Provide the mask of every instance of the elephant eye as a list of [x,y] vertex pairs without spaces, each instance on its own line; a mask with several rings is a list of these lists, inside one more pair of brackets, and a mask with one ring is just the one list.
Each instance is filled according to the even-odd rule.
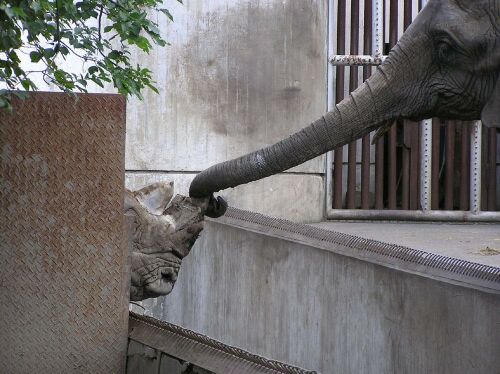
[[436,48],[435,46],[437,55],[439,61],[445,63],[450,61],[452,57],[453,53],[453,48],[450,44],[449,42],[442,40],[437,43]]

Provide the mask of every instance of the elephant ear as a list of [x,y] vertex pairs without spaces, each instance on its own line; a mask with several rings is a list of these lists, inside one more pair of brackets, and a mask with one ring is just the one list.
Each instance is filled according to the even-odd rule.
[[481,115],[481,120],[484,125],[488,127],[493,127],[500,128],[500,75],[497,79],[496,84],[491,96],[486,104],[483,109]]

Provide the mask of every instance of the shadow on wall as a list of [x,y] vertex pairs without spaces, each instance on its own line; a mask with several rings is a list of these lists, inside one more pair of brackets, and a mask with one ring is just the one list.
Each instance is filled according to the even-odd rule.
[[[203,15],[196,31],[181,52],[179,65],[187,82],[187,90],[192,98],[193,104],[202,108],[202,114],[209,122],[209,126],[218,134],[236,133],[246,135],[262,130],[262,124],[289,121],[297,122],[296,113],[297,107],[304,105],[311,107],[313,98],[308,98],[302,95],[304,86],[317,84],[313,76],[323,79],[324,71],[310,71],[307,75],[313,78],[308,81],[293,79],[296,66],[317,67],[308,63],[312,59],[321,59],[324,54],[325,44],[322,21],[317,5],[306,2],[290,1],[292,2],[273,3],[267,8],[253,2],[240,3],[229,9],[218,8]],[[283,131],[274,131],[270,127],[264,136],[277,139],[283,136]],[[241,23],[246,18],[247,24]]]

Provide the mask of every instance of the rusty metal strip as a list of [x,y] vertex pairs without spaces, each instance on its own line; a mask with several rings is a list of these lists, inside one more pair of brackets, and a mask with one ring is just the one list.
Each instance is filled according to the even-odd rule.
[[[270,235],[274,234],[282,239],[297,241],[302,243],[327,249],[346,256],[357,258],[400,270],[448,282],[478,289],[488,292],[500,293],[500,268],[430,253],[425,251],[410,248],[323,229],[309,225],[296,223],[287,220],[269,217],[261,214],[233,208],[229,208],[225,216],[214,222],[244,227],[252,231]],[[356,251],[347,251],[337,247],[340,246],[356,249]]]
[[219,373],[258,374],[317,374],[317,371],[310,371],[281,362],[264,358],[239,348],[225,344],[207,336],[168,322],[130,312],[129,321],[129,339],[139,342],[169,355],[194,364],[204,369]]

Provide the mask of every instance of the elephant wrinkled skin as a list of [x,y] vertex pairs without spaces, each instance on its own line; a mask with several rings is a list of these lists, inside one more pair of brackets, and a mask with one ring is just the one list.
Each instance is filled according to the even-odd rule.
[[430,0],[389,54],[388,58],[376,70],[372,76],[333,109],[304,129],[277,143],[238,158],[215,165],[197,175],[190,187],[190,197],[207,198],[217,191],[253,181],[279,173],[359,138],[377,129],[382,130],[395,121],[402,119],[420,120],[433,117],[455,120],[482,120],[483,124],[490,127],[500,127],[500,0]]
[[132,241],[131,266],[131,278],[130,297],[131,301],[137,301],[169,294],[172,290],[177,278],[183,258],[189,254],[190,250],[203,228],[204,212],[206,207],[199,201],[178,195],[173,198],[173,183],[156,183],[134,192],[126,190],[125,201],[125,214],[129,219],[129,237]]

